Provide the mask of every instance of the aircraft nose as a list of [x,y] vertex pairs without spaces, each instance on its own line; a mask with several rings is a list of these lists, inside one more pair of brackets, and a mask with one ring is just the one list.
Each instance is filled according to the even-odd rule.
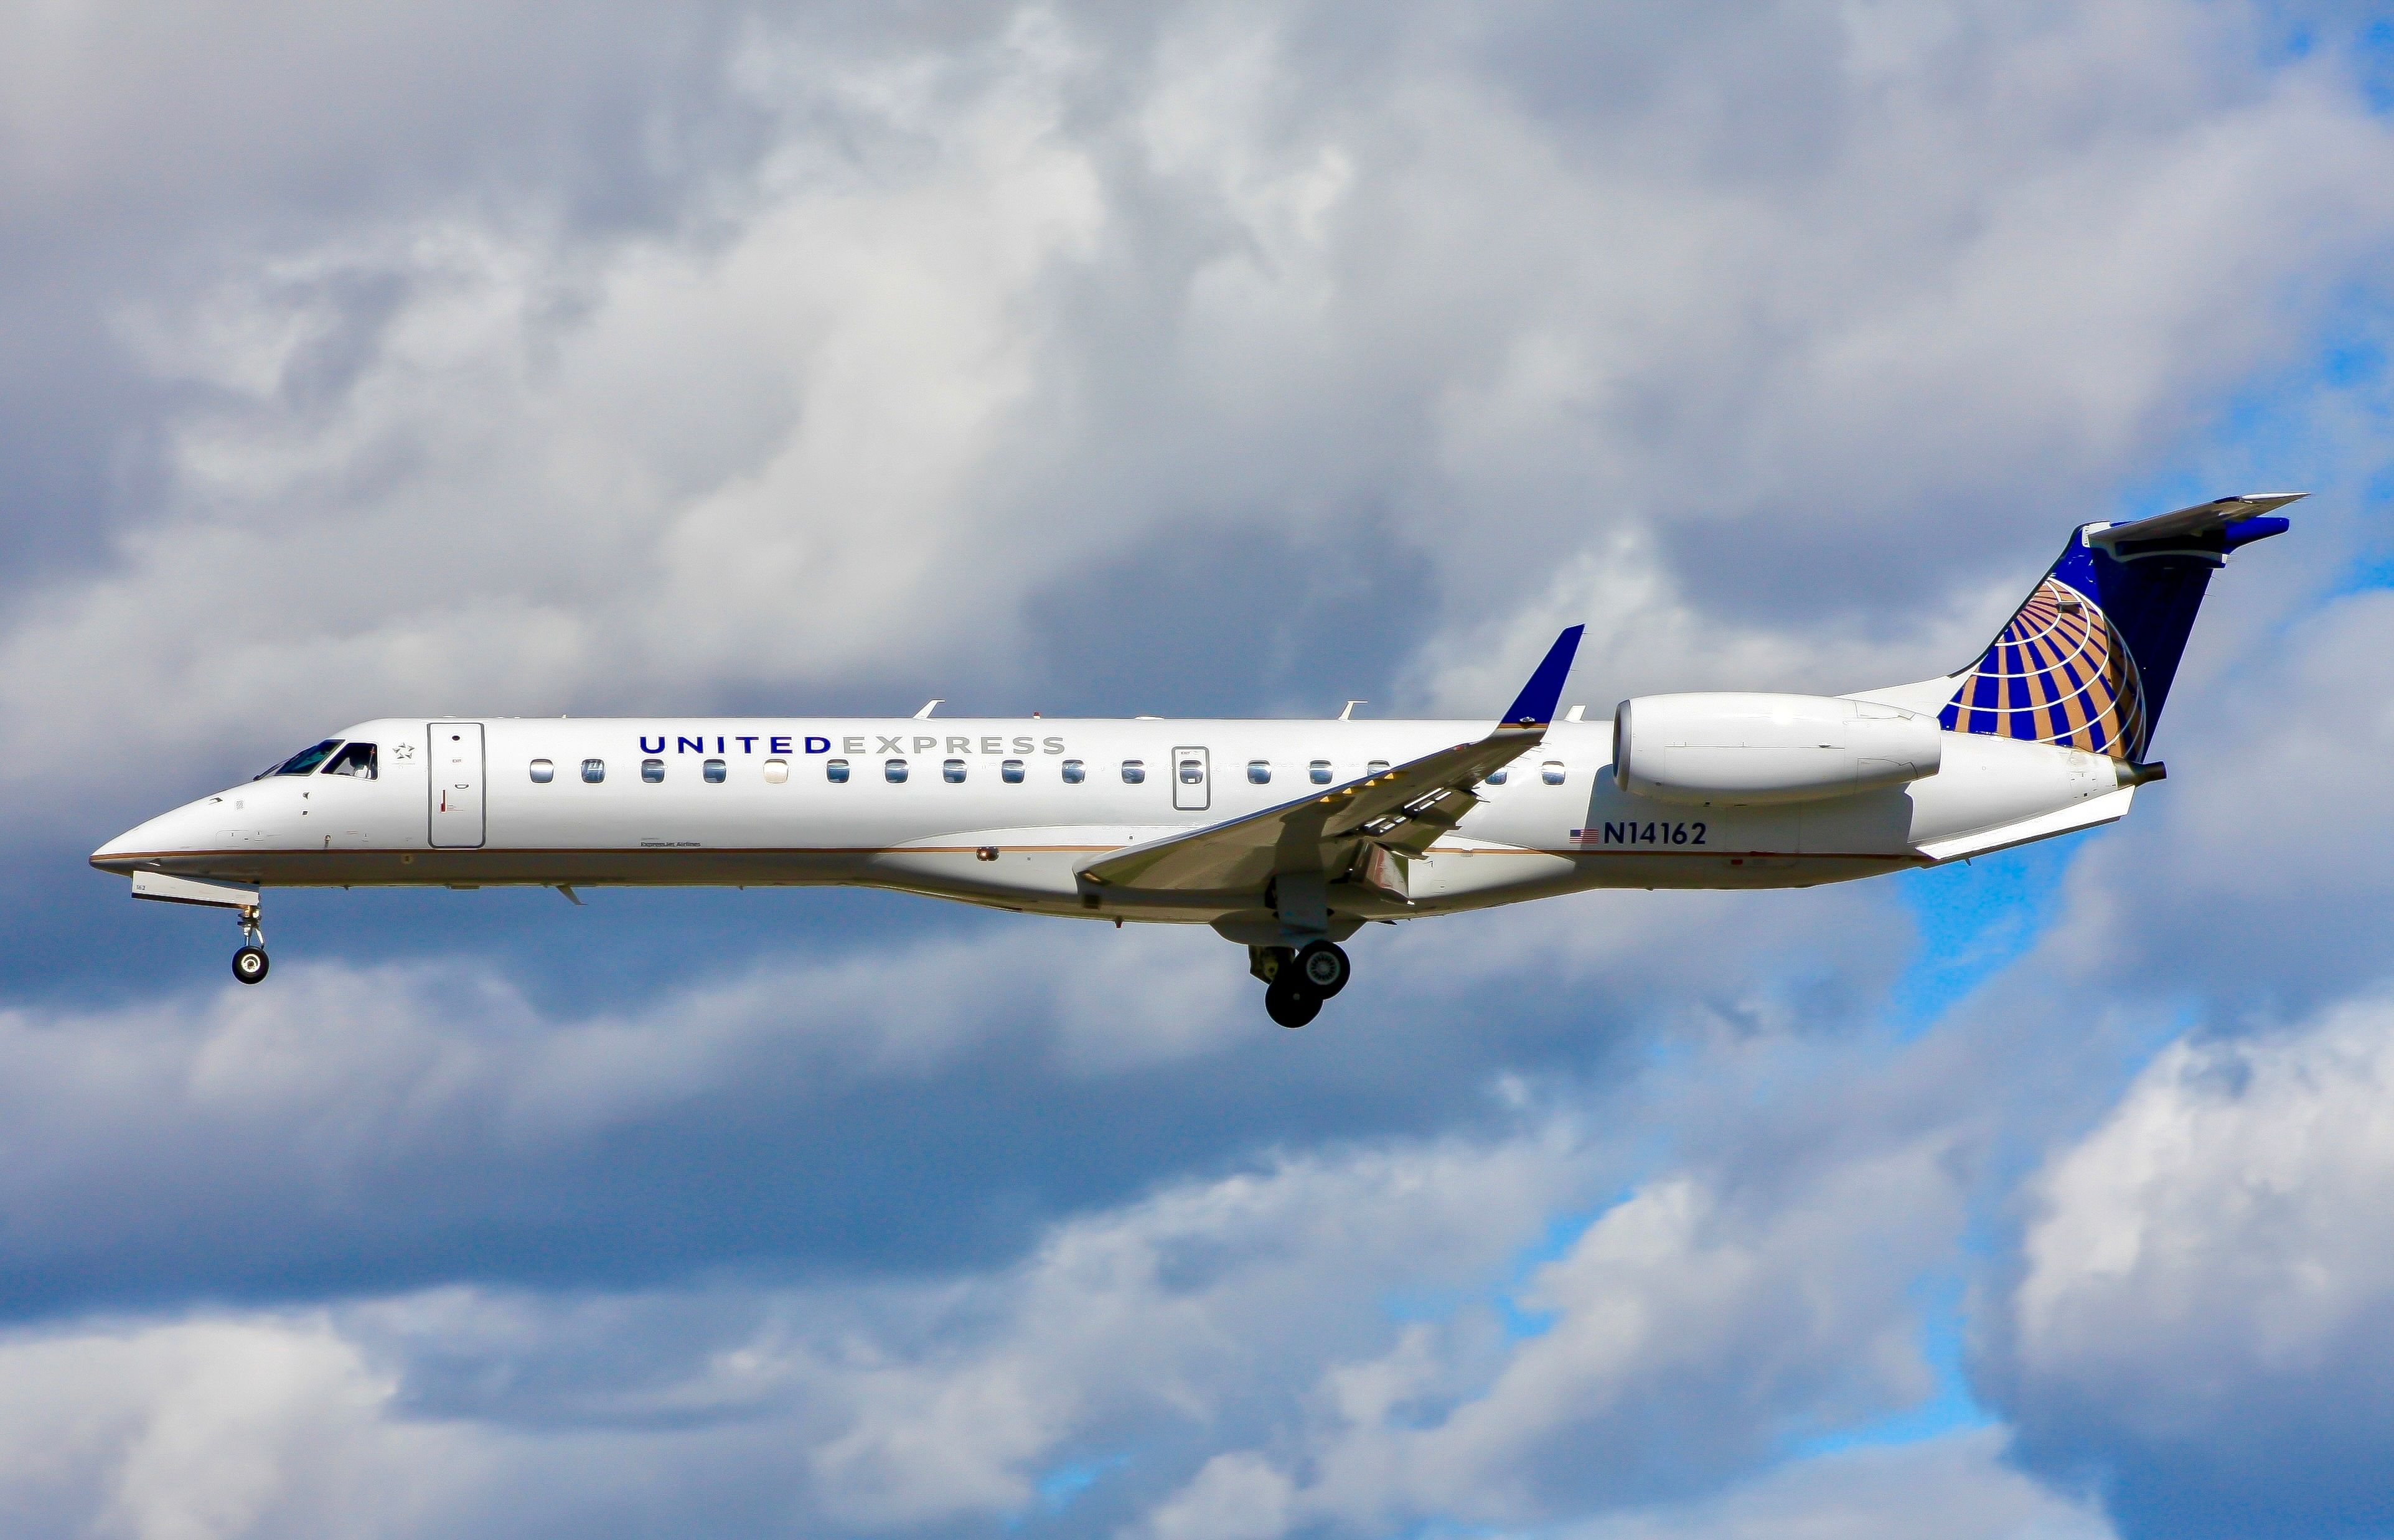
[[127,857],[138,848],[133,836],[139,832],[137,827],[112,838],[95,850],[89,858],[90,864],[100,870],[118,873],[129,873],[133,864]]
[[192,819],[189,816],[192,809],[185,807],[153,817],[108,841],[93,852],[88,860],[95,868],[123,875],[130,874],[140,862],[140,859],[191,848]]

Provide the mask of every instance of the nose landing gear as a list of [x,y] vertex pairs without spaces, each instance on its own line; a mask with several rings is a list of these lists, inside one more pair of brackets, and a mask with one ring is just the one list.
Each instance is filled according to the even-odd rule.
[[243,984],[256,984],[267,977],[270,966],[259,921],[259,910],[254,906],[239,911],[241,928],[246,942],[233,954],[231,967],[234,978]]
[[1251,970],[1267,983],[1265,1005],[1270,1019],[1285,1028],[1300,1028],[1316,1019],[1324,1002],[1344,989],[1351,977],[1351,966],[1342,948],[1325,941],[1315,941],[1298,951],[1284,946],[1251,947]]

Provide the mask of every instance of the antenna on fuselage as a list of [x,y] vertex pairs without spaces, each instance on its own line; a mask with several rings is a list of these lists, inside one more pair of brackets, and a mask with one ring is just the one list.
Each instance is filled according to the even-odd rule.
[[943,698],[933,698],[926,703],[914,715],[914,719],[927,719],[932,717],[935,708],[943,703]]
[[1337,719],[1342,721],[1350,720],[1352,712],[1356,706],[1370,703],[1365,700],[1348,700]]

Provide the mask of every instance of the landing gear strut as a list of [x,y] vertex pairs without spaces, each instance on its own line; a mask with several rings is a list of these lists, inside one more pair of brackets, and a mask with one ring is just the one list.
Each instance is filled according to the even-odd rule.
[[233,974],[237,981],[245,984],[256,984],[267,977],[270,965],[259,923],[259,911],[255,907],[240,910],[241,929],[247,941],[233,955],[231,966]]
[[1251,946],[1251,971],[1267,982],[1266,1008],[1274,1022],[1292,1029],[1302,1027],[1316,1018],[1324,1001],[1341,992],[1352,975],[1349,962],[1342,948],[1325,941],[1315,941],[1299,950],[1282,946]]

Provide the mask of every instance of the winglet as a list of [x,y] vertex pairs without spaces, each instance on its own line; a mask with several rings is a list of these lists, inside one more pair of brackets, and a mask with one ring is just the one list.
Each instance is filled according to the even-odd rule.
[[1506,728],[1544,727],[1551,723],[1585,627],[1574,625],[1561,632],[1504,717],[1501,725]]

